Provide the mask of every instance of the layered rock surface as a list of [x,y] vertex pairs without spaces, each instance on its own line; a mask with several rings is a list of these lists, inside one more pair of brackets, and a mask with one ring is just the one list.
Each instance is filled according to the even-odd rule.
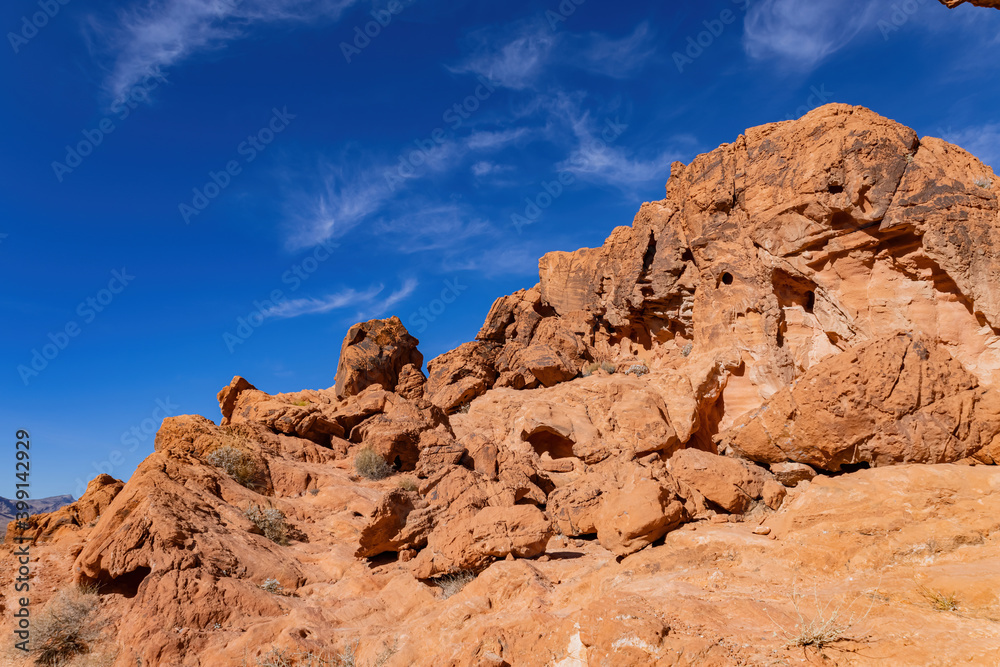
[[[969,664],[985,664],[998,648],[994,509],[1000,497],[995,461],[1000,458],[1000,189],[992,171],[966,152],[858,107],[827,105],[798,120],[758,127],[687,165],[674,164],[665,201],[644,204],[631,227],[616,227],[603,247],[543,256],[538,285],[495,301],[476,339],[429,362],[425,378],[417,342],[396,318],[357,324],[346,335],[333,388],[272,395],[237,377],[218,394],[222,422],[191,416],[166,419],[150,454],[126,485],[102,476],[74,506],[33,519],[27,536],[43,554],[45,588],[74,581],[99,587],[115,667],[242,664],[272,649],[330,657],[359,639],[362,660],[391,665],[800,664],[820,654],[789,650],[802,609],[801,590],[852,611],[859,596],[870,602],[835,641],[900,665],[929,647],[947,646]],[[919,599],[924,586],[959,591],[968,614],[946,618]],[[361,453],[392,469],[388,479],[366,480],[352,465]],[[443,598],[450,581],[476,578],[455,598]],[[282,517],[280,535],[259,524],[261,514]],[[977,641],[959,646],[946,633],[976,633]],[[917,624],[923,635],[896,636]]]

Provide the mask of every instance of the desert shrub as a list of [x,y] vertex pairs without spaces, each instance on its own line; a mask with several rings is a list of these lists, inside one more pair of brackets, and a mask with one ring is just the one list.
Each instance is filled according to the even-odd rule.
[[475,573],[468,571],[460,571],[453,573],[444,575],[435,579],[433,583],[442,591],[443,599],[447,599],[460,592],[465,586],[474,581],[476,577]]
[[296,406],[301,407],[305,407],[311,405],[311,402],[307,400],[302,400],[292,403]]
[[608,361],[603,361],[601,362],[593,362],[586,365],[582,368],[581,373],[584,377],[588,377],[598,370],[601,370],[609,374],[614,374],[616,371],[616,365]]
[[313,488],[309,490],[309,493],[314,496],[318,495],[319,491],[319,489],[317,488]]
[[267,578],[260,586],[261,589],[269,593],[275,594],[279,594],[283,592],[283,587],[277,579],[271,578]]
[[288,529],[284,513],[276,508],[265,508],[255,504],[250,504],[244,512],[245,516],[261,531],[266,538],[280,545],[288,545],[287,533]]
[[95,618],[99,600],[96,589],[92,587],[80,586],[62,590],[51,599],[34,625],[32,645],[36,665],[49,666],[63,665],[78,655],[88,653],[91,645],[98,637],[99,631]]
[[945,594],[941,592],[924,587],[920,587],[919,592],[931,605],[935,610],[942,611],[956,611],[958,608],[958,602],[956,594]]
[[354,467],[358,474],[367,479],[372,480],[382,480],[392,475],[394,470],[379,454],[369,447],[365,447],[357,453],[354,459]]
[[798,623],[793,631],[789,632],[782,628],[787,640],[787,647],[812,647],[821,650],[825,647],[838,642],[851,640],[849,632],[868,617],[875,602],[878,592],[875,588],[875,596],[868,594],[871,601],[865,613],[860,615],[853,609],[854,605],[861,596],[856,596],[850,603],[842,602],[836,605],[831,601],[824,605],[820,605],[817,593],[813,595],[815,610],[814,615],[808,615],[801,610],[801,596],[792,590],[792,603],[798,619]]
[[693,344],[691,343],[687,343],[682,350],[682,354],[684,357],[688,357],[691,353],[693,349]]
[[456,412],[462,414],[468,414],[471,408],[471,403],[464,403],[458,407]]
[[992,181],[987,178],[980,178],[975,180],[975,185],[980,188],[989,189],[992,185]]
[[219,446],[207,455],[206,460],[212,465],[220,469],[244,487],[252,489],[259,487],[260,467],[249,451],[228,444]]
[[419,486],[416,480],[411,477],[404,477],[398,481],[398,487],[405,491],[414,492],[418,490]]
[[639,377],[646,374],[650,373],[648,366],[642,362],[637,364],[633,364],[625,370],[625,374],[633,374]]

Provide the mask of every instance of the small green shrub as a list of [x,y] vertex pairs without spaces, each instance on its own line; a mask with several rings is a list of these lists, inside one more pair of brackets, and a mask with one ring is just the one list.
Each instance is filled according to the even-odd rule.
[[958,608],[958,600],[956,594],[945,594],[941,592],[924,587],[920,587],[920,594],[929,601],[931,605],[935,610],[942,611],[956,611]]
[[587,364],[580,370],[583,377],[588,377],[599,370],[601,370],[609,374],[614,374],[616,371],[616,367],[613,363],[606,361],[594,362]]
[[980,178],[975,181],[975,185],[980,188],[989,189],[992,185],[992,181],[987,178]]
[[49,602],[34,625],[31,645],[35,658],[35,665],[54,666],[65,664],[77,655],[89,653],[91,644],[98,638],[99,632],[95,617],[99,602],[96,587],[78,586],[65,589],[56,594]]
[[414,492],[418,491],[419,486],[417,481],[411,477],[405,477],[399,480],[398,485],[400,489],[410,492]]
[[649,369],[647,365],[643,363],[635,364],[630,366],[625,370],[625,374],[633,374],[639,377],[649,373]]
[[460,592],[467,585],[476,579],[475,573],[470,571],[460,571],[455,573],[444,575],[435,579],[433,582],[443,593],[443,599],[447,599]]
[[318,495],[319,491],[319,489],[317,488],[313,488],[309,490],[309,493],[314,496]]
[[208,453],[206,459],[208,463],[222,470],[241,485],[252,490],[260,487],[261,470],[257,462],[248,451],[231,445],[222,445]]
[[261,589],[269,593],[275,594],[279,594],[283,592],[283,587],[277,579],[271,578],[267,578],[260,586]]
[[261,531],[266,538],[280,545],[288,545],[287,533],[288,529],[285,514],[277,508],[264,508],[255,504],[250,504],[244,512],[245,516]]
[[687,343],[682,350],[682,356],[687,357],[690,355],[693,349],[693,344],[691,343]]
[[367,479],[376,481],[384,479],[392,475],[394,470],[379,454],[369,447],[365,447],[357,453],[354,459],[354,467],[358,474]]
[[301,407],[305,407],[311,405],[311,402],[307,400],[302,400],[292,403],[296,406]]

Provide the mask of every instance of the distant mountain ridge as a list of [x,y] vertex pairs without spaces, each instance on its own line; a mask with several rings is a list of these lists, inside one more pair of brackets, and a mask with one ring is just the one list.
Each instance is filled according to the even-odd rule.
[[[53,512],[71,503],[75,502],[75,498],[71,495],[63,495],[31,500],[28,501],[29,513],[33,515]],[[0,536],[4,535],[7,527],[7,524],[15,518],[17,512],[16,505],[17,501],[0,497]]]

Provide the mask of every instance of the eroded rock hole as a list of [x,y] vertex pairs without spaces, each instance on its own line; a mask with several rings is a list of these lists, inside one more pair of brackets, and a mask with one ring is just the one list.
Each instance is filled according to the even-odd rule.
[[734,281],[734,276],[728,272],[724,272],[721,278],[721,282],[726,285],[732,285]]
[[96,578],[83,580],[83,584],[95,586],[101,595],[117,594],[130,599],[135,597],[141,584],[151,572],[150,567],[140,566],[133,570],[114,578],[107,571],[101,571]]
[[524,439],[531,444],[538,455],[541,456],[547,452],[552,459],[557,459],[574,457],[573,448],[574,442],[566,437],[552,431],[543,429],[529,435]]

